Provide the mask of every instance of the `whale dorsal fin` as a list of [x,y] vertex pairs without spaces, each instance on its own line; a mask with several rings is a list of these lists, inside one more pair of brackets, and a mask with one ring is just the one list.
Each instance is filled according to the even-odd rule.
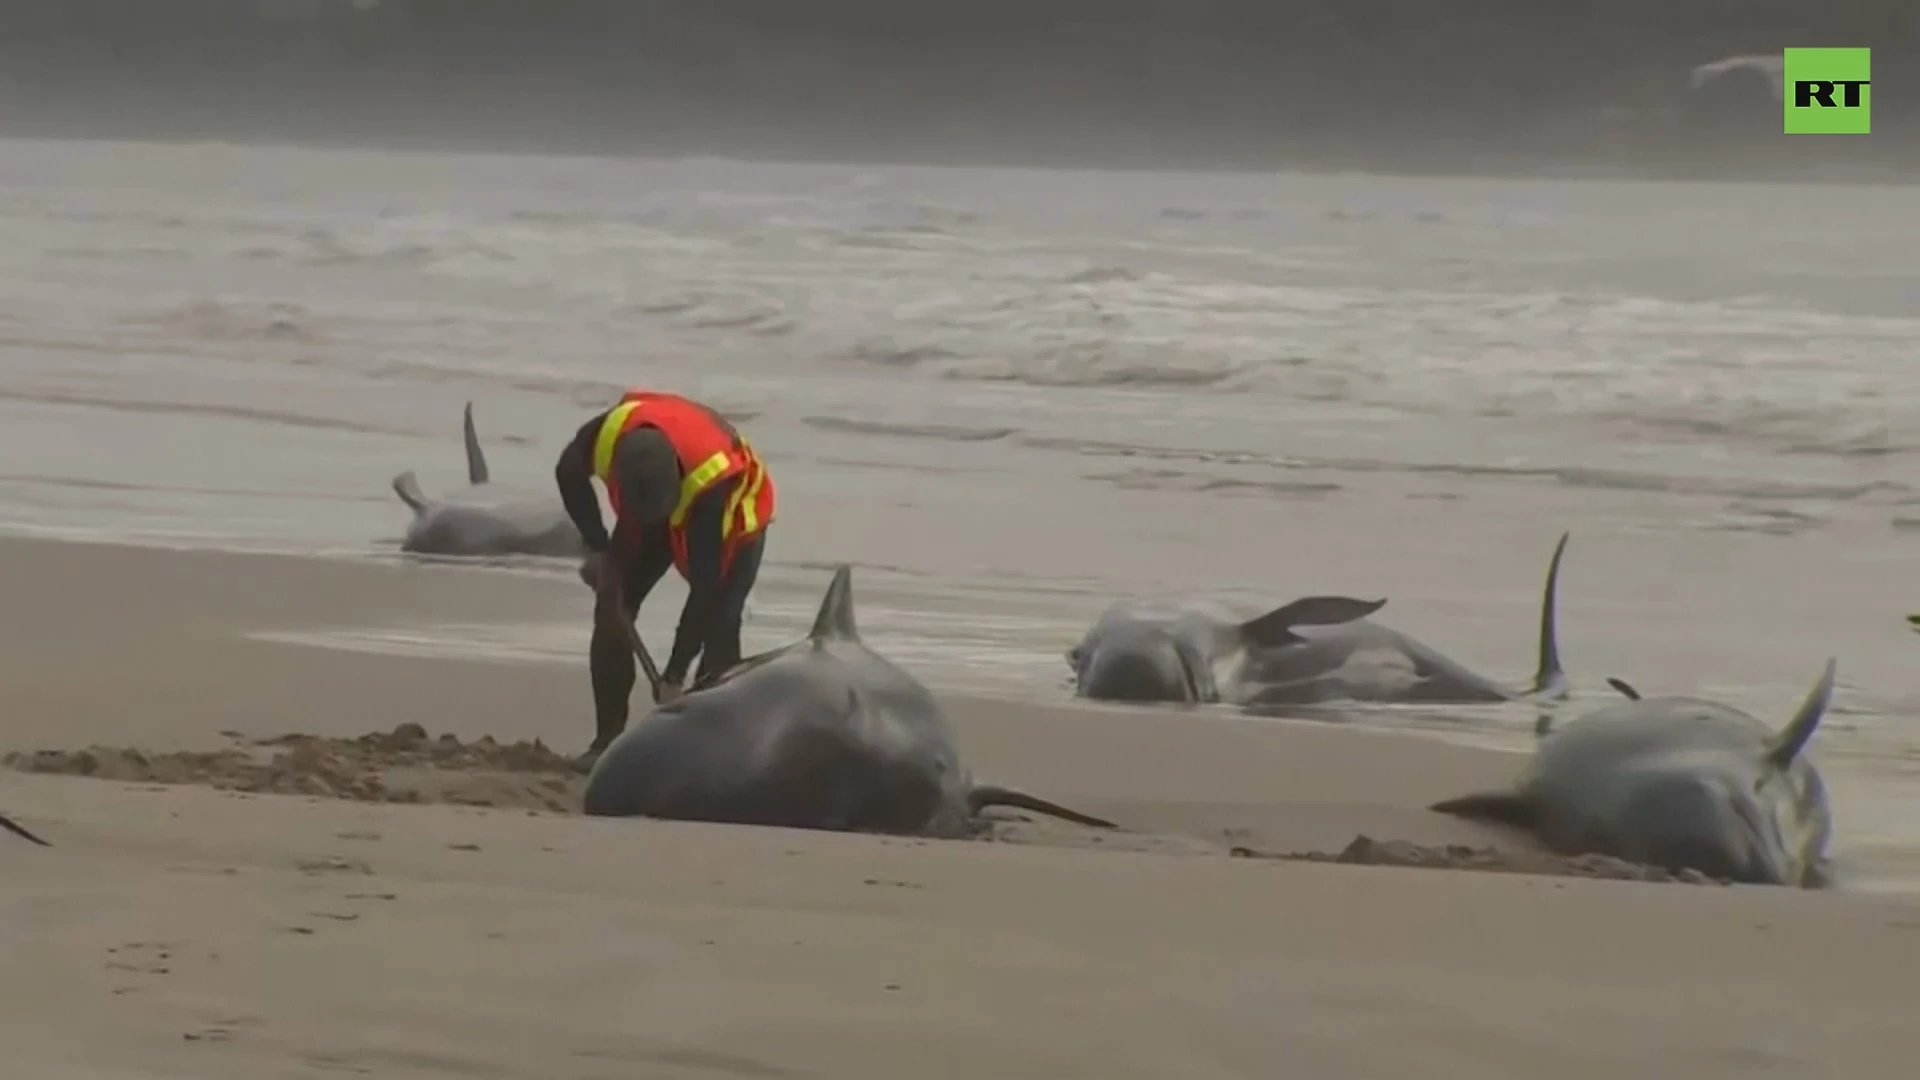
[[470,484],[479,485],[488,483],[490,478],[489,468],[480,444],[473,416],[473,407],[470,400],[464,409],[464,440]]
[[392,487],[398,497],[417,514],[425,510],[428,503],[415,474],[411,469],[393,478]]
[[851,566],[842,564],[836,569],[808,638],[816,643],[834,639],[858,640],[851,586]]
[[1246,622],[1238,627],[1239,637],[1244,644],[1273,648],[1304,641],[1291,631],[1294,626],[1343,624],[1369,616],[1385,605],[1386,600],[1368,601],[1342,596],[1312,596],[1296,600]]
[[1551,557],[1542,600],[1536,673],[1530,694],[1548,700],[1565,700],[1570,691],[1560,655],[1557,634],[1557,589],[1562,560],[1571,532],[1563,532]]
[[1769,742],[1766,755],[1768,764],[1777,769],[1786,769],[1810,741],[1826,711],[1834,688],[1836,672],[1836,659],[1829,658],[1822,675],[1803,702],[1796,714]]

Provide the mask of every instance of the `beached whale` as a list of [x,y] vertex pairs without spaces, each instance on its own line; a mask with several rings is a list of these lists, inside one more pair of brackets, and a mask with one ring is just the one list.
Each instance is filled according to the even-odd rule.
[[1557,582],[1568,535],[1563,533],[1550,560],[1542,602],[1537,670],[1531,688],[1514,689],[1474,672],[1410,636],[1366,619],[1386,603],[1342,597],[1309,597],[1253,618],[1223,605],[1198,601],[1122,601],[1106,610],[1068,656],[1078,695],[1093,699],[1140,702],[1230,702],[1256,712],[1333,701],[1396,703],[1490,703],[1526,697],[1561,698],[1568,691],[1557,644]]
[[1795,715],[1777,732],[1744,711],[1710,700],[1679,696],[1645,698],[1621,680],[1609,680],[1629,700],[1591,712],[1557,729],[1543,716],[1538,729],[1541,737],[1529,768],[1511,790],[1471,794],[1432,805],[1434,811],[1523,828],[1563,855],[1597,853],[1673,871],[1692,870],[1719,879],[1752,884],[1819,886],[1827,881],[1826,847],[1832,827],[1825,785],[1805,751],[1827,709],[1834,686],[1836,664],[1831,660]]
[[468,401],[464,416],[464,436],[470,486],[439,500],[427,499],[411,469],[392,479],[393,490],[415,513],[400,547],[406,552],[453,556],[538,555],[560,557],[585,556],[586,548],[555,491],[532,492],[494,486],[475,428],[472,406]]
[[[850,567],[839,566],[806,639],[743,661],[715,680],[652,712],[615,739],[592,765],[583,802],[585,813],[958,838],[978,830],[980,811],[991,806],[1015,807],[1101,829],[1114,824],[1018,791],[977,783],[961,758],[954,733],[934,698],[916,679],[862,643],[855,623]],[[654,665],[628,623],[634,648],[651,679]]]

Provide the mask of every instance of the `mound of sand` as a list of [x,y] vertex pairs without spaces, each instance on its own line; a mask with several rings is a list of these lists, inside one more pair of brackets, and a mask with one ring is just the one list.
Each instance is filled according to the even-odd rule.
[[151,753],[131,748],[95,746],[79,750],[53,750],[8,754],[5,765],[26,772],[80,776],[131,783],[188,784],[242,792],[302,795],[371,802],[440,803],[572,813],[578,810],[584,780],[567,759],[537,740],[501,744],[486,735],[466,742],[451,733],[432,738],[419,724],[403,723],[391,731],[350,738],[327,738],[295,733],[254,740],[228,731],[229,745],[218,750]]

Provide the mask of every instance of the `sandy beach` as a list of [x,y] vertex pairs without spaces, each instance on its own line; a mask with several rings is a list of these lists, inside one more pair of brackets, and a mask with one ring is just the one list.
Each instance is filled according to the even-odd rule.
[[565,618],[586,603],[576,582],[483,570],[0,540],[0,591],[17,614],[0,624],[0,701],[6,751],[138,748],[143,758],[96,750],[102,777],[187,750],[211,754],[277,735],[355,738],[414,724],[461,747],[412,746],[417,767],[379,774],[394,791],[336,790],[306,797],[128,780],[0,772],[0,806],[55,846],[6,841],[4,1036],[15,1073],[38,1078],[489,1077],[1334,1077],[1903,1076],[1920,1044],[1908,1019],[1920,953],[1920,902],[1909,898],[1228,858],[1228,849],[1338,850],[1359,834],[1431,844],[1490,839],[1419,808],[1435,797],[1507,776],[1513,756],[1389,734],[1153,712],[948,698],[975,769],[1123,822],[1118,836],[1012,821],[994,842],[943,842],[577,817],[565,803],[567,779],[530,742],[567,754],[587,737],[585,672],[554,664],[376,655],[251,639],[260,631],[488,618]]

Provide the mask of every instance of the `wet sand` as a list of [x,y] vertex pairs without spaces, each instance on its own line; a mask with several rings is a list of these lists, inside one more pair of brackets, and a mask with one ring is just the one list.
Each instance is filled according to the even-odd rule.
[[[449,620],[567,619],[585,605],[577,582],[497,572],[0,539],[0,591],[14,615],[0,626],[0,750],[141,749],[95,753],[97,779],[0,771],[0,806],[56,845],[42,850],[4,837],[5,1040],[14,1070],[33,1077],[661,1077],[1314,1076],[1903,1076],[1920,1042],[1908,1019],[1920,949],[1920,900],[1227,857],[1229,849],[1341,851],[1357,834],[1429,844],[1506,842],[1420,810],[1430,799],[1507,776],[1512,756],[1371,731],[948,696],[967,753],[981,773],[1123,821],[1118,836],[1011,820],[985,842],[934,842],[657,822],[587,820],[571,813],[552,754],[576,751],[589,726],[584,672],[559,665],[350,652],[251,639],[248,632]],[[231,762],[284,759],[291,775],[323,758],[348,779],[304,798]]]

